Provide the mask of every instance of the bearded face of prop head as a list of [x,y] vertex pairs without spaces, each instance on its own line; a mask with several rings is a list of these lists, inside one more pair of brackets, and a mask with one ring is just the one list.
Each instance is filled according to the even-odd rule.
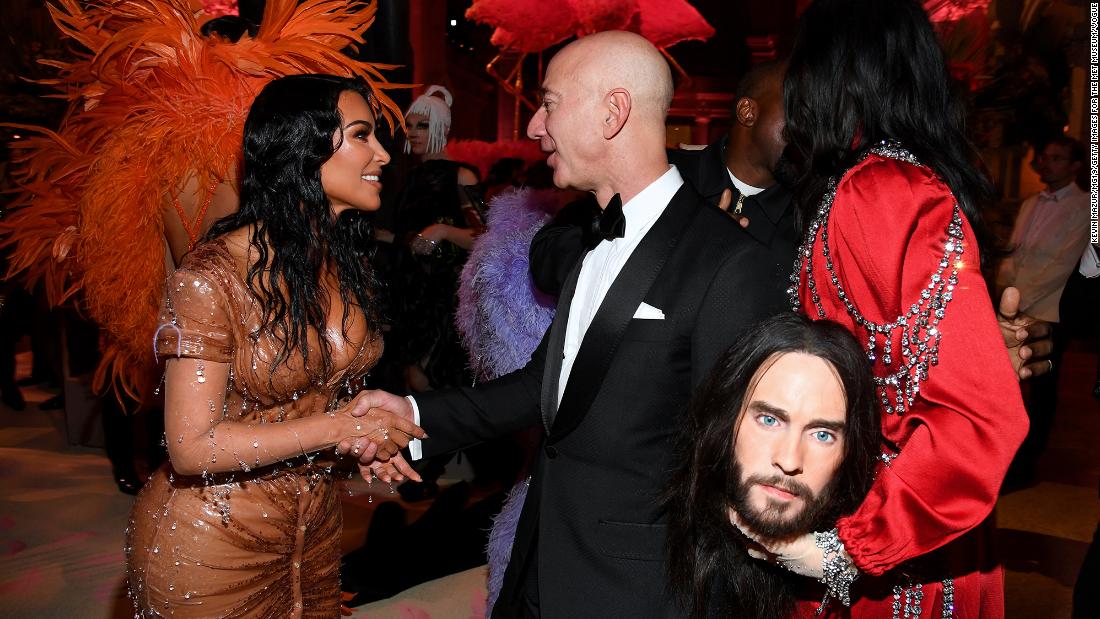
[[829,508],[836,475],[844,459],[847,409],[844,389],[834,367],[822,358],[804,353],[785,353],[761,367],[734,430],[731,466],[727,484],[729,502],[754,530],[768,537],[781,538],[812,531]]

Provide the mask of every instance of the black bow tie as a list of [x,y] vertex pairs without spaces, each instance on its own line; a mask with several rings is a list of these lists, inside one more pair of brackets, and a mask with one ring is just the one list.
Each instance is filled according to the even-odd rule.
[[611,199],[608,204],[604,209],[599,219],[599,231],[600,235],[604,240],[611,241],[617,238],[623,238],[626,227],[626,223],[622,208],[622,203],[620,195],[617,192]]

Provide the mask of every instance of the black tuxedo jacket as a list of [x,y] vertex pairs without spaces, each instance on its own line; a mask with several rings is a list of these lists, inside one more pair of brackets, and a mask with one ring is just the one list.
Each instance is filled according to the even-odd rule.
[[[601,213],[594,199],[589,197],[564,207],[553,222],[541,229],[533,239],[530,254],[530,269],[535,286],[547,294],[558,295],[569,272],[591,244],[594,227],[590,222]],[[774,252],[778,258],[789,252],[792,257],[800,239],[795,225],[791,191],[777,183],[755,195],[746,197],[742,204],[742,214],[749,218],[748,234]],[[685,181],[692,185],[708,204],[717,206],[724,190],[730,188],[734,205],[742,195],[733,184],[725,164],[725,155],[728,144],[727,136],[701,150],[668,149],[669,162],[676,165]]]
[[[658,504],[658,496],[674,466],[670,452],[683,410],[693,390],[742,329],[789,307],[785,292],[794,252],[778,260],[723,212],[707,204],[686,182],[635,250],[612,285],[582,341],[560,404],[556,403],[566,324],[581,262],[577,262],[566,281],[554,322],[527,367],[478,387],[417,395],[421,424],[430,437],[423,442],[424,456],[447,452],[538,423],[547,433],[533,471],[504,586],[493,616],[522,616],[524,588],[535,583],[543,617],[662,617],[679,615],[666,586],[665,537],[667,517]],[[664,320],[632,318],[642,301],[664,312]]]

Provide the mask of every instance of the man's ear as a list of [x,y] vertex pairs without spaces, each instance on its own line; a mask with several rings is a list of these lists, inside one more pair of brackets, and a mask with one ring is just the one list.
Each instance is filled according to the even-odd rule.
[[741,97],[737,102],[735,106],[735,116],[738,123],[746,127],[753,127],[759,115],[759,107],[756,101],[748,97]]
[[630,94],[624,89],[618,88],[609,92],[605,97],[606,113],[603,123],[603,138],[612,139],[623,129],[630,114],[632,102]]

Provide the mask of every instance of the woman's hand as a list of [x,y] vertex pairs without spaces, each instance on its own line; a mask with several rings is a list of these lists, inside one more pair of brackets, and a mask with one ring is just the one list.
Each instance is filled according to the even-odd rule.
[[[350,453],[362,459],[390,460],[414,438],[422,439],[427,436],[423,429],[413,423],[410,419],[411,415],[400,415],[385,409],[370,406],[366,400],[368,391],[359,394],[335,415],[341,420],[342,435],[337,448],[337,453]],[[366,405],[366,412],[361,412]]]
[[350,411],[339,413],[359,422],[353,426],[354,432],[347,438],[340,442],[335,449],[336,455],[349,454],[356,458],[361,475],[368,481],[377,478],[387,483],[400,482],[407,478],[417,481],[422,481],[420,476],[400,453],[400,449],[405,447],[411,438],[423,438],[427,436],[422,429],[399,416],[382,409],[372,408],[360,417],[351,416]]
[[830,597],[835,598],[846,607],[851,605],[850,587],[860,574],[840,539],[836,528],[823,532],[809,532],[796,534],[784,539],[765,538],[752,529],[731,506],[728,511],[730,522],[748,539],[745,543],[748,554],[755,559],[769,561],[800,575],[816,579],[826,586],[826,597],[822,604],[822,609]]
[[[354,417],[348,412],[337,413],[345,418],[344,423],[349,427],[346,436],[351,442],[350,454],[362,457],[372,457],[383,461],[391,459],[407,446],[410,438],[424,438],[426,435],[422,429],[411,422],[383,409],[373,408],[360,417]],[[373,453],[367,453],[367,451],[373,447]]]
[[731,506],[728,510],[730,522],[750,541],[747,545],[748,554],[754,558],[775,563],[797,574],[819,579],[823,576],[824,551],[816,545],[814,533],[808,532],[784,539],[768,539],[759,534],[743,521]]
[[419,255],[430,255],[435,252],[441,242],[451,240],[453,227],[445,224],[437,224],[428,225],[412,239],[409,244],[409,248],[412,253]]
[[461,228],[446,224],[436,223],[426,227],[420,232],[418,236],[424,239],[424,243],[438,245],[438,243],[446,241],[464,250],[471,250],[475,236],[475,231],[470,228]]
[[436,223],[426,227],[418,234],[429,241],[439,242],[446,241],[451,241],[451,235],[453,234],[454,226],[440,223]]
[[[404,432],[402,448],[413,438],[424,439],[428,437],[424,430],[411,422],[414,416],[412,406],[406,398],[378,390],[368,390],[360,393],[344,409],[356,419],[365,419],[373,414],[382,413],[407,424],[413,431]],[[359,438],[342,440],[337,447],[337,453],[350,453],[358,457],[361,471],[365,479],[371,479],[371,475],[387,482],[400,481],[406,477],[415,481],[421,481],[420,477],[406,461],[400,453],[385,458],[385,453],[374,453],[378,448],[371,443],[363,447]]]
[[420,483],[423,479],[399,453],[388,461],[375,460],[368,464],[358,463],[361,474],[365,480],[379,479],[387,483],[402,482],[407,478]]

